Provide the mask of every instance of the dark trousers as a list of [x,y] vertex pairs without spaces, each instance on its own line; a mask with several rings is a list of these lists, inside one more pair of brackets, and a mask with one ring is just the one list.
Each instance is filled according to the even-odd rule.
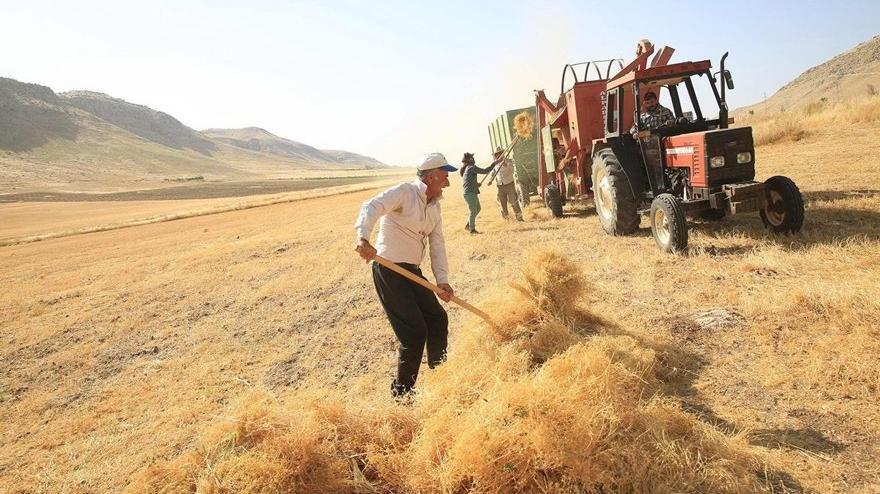
[[[392,386],[392,393],[396,396],[410,392],[415,385],[424,350],[427,346],[428,364],[432,368],[444,361],[446,356],[448,331],[448,316],[433,292],[374,262],[372,266],[373,279],[377,293],[399,343],[398,354],[397,376]],[[418,266],[399,262],[398,265],[419,276],[424,278]]]

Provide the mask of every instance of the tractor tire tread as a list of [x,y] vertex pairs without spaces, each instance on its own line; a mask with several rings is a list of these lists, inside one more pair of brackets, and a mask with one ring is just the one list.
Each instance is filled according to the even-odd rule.
[[560,218],[563,216],[563,202],[561,194],[557,186],[553,182],[545,188],[545,201],[547,206],[550,210],[553,217]]
[[764,183],[771,188],[775,188],[781,195],[786,208],[785,218],[782,224],[774,226],[769,222],[763,208],[760,212],[761,219],[765,226],[770,229],[775,233],[789,234],[799,232],[803,226],[805,212],[804,209],[804,204],[801,192],[793,180],[785,176],[778,175],[768,178]]
[[[631,234],[638,230],[641,218],[638,212],[636,197],[634,197],[630,182],[622,166],[613,151],[608,148],[597,152],[597,159],[593,160],[591,179],[594,189],[594,198],[597,194],[594,187],[598,187],[595,180],[599,167],[604,167],[606,171],[610,185],[614,191],[616,217],[606,224],[600,216],[600,222],[605,232],[611,235],[626,235]],[[596,202],[597,210],[600,205]]]
[[[666,193],[658,195],[653,201],[651,208],[651,221],[652,233],[659,248],[665,252],[674,253],[680,253],[686,250],[688,242],[688,237],[687,216],[681,203],[676,197],[671,194]],[[655,213],[658,208],[663,208],[665,214],[669,219],[669,242],[666,246],[662,244],[656,232],[655,217]]]

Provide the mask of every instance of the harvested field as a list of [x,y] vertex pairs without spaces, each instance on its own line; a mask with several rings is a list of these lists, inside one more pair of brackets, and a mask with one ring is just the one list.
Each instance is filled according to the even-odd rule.
[[[880,414],[876,405],[880,396],[880,307],[875,293],[880,270],[880,155],[878,122],[832,130],[804,123],[809,132],[801,141],[767,145],[757,150],[759,177],[788,174],[804,192],[807,216],[802,234],[789,237],[768,236],[756,216],[739,216],[716,222],[692,221],[690,251],[681,257],[660,254],[645,227],[632,237],[604,236],[591,206],[570,206],[558,221],[535,203],[526,210],[527,223],[503,222],[493,206],[493,188],[483,194],[478,236],[463,231],[466,208],[454,181],[443,204],[453,284],[458,294],[508,322],[509,333],[488,335],[465,312],[450,306],[451,356],[447,365],[424,375],[421,395],[411,407],[390,407],[387,395],[394,357],[394,341],[364,265],[354,253],[352,227],[359,204],[374,192],[362,191],[0,248],[0,283],[13,289],[0,294],[0,422],[0,485],[12,492],[70,492],[147,491],[187,492],[204,477],[202,458],[210,458],[218,491],[272,492],[280,486],[322,486],[343,491],[525,490],[574,491],[622,481],[613,465],[584,467],[590,443],[607,447],[606,453],[650,455],[665,461],[640,463],[646,456],[620,456],[640,473],[626,487],[637,492],[875,492],[880,484]],[[529,285],[521,274],[536,246],[559,253],[582,270],[581,295],[548,311],[532,313],[506,281]],[[585,419],[628,425],[611,441],[590,441]],[[414,464],[394,470],[399,452],[414,453]],[[393,445],[390,430],[413,432]],[[590,486],[570,479],[602,479]]]
[[[340,181],[336,179],[315,179],[297,182],[299,186],[313,186],[302,190],[268,195],[245,195],[208,199],[189,199],[123,200],[118,197],[138,197],[152,193],[157,197],[168,193],[165,188],[155,191],[134,191],[109,194],[70,194],[71,197],[86,198],[78,202],[64,202],[62,206],[55,202],[11,202],[4,204],[0,200],[0,212],[6,221],[0,226],[0,246],[95,232],[236,210],[351,192],[386,184],[394,183],[395,179],[389,180],[388,176],[372,176],[349,185],[333,185]],[[224,188],[230,192],[252,189],[232,186]],[[116,200],[99,200],[112,195]]]
[[272,194],[342,186],[387,179],[387,176],[375,175],[363,175],[359,176],[303,179],[286,179],[232,182],[201,182],[191,185],[182,185],[160,188],[103,193],[48,192],[32,192],[5,194],[0,194],[0,203],[31,202],[105,202],[128,201],[162,201],[241,197]]

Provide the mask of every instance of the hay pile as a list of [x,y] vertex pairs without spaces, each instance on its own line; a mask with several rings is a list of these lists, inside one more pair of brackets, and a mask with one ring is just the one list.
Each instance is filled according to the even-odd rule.
[[519,137],[524,140],[531,138],[534,128],[534,122],[531,116],[527,112],[523,111],[514,117],[514,130]]
[[134,492],[555,492],[759,492],[765,490],[755,475],[763,465],[748,452],[744,437],[728,437],[681,410],[673,400],[658,393],[664,373],[656,351],[633,338],[604,331],[600,321],[576,305],[589,288],[576,266],[557,253],[535,253],[524,270],[524,281],[485,305],[498,318],[499,330],[475,325],[456,339],[448,362],[434,371],[425,371],[412,406],[399,406],[385,399],[352,403],[315,395],[299,397],[293,405],[280,406],[267,395],[247,397],[236,418],[205,434],[195,450],[165,464],[150,466],[128,489]]

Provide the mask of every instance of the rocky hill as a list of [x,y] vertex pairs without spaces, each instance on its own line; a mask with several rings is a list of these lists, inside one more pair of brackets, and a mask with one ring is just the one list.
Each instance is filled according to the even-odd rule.
[[101,93],[86,91],[72,91],[60,94],[62,99],[72,105],[96,116],[146,140],[176,149],[189,149],[205,155],[217,150],[217,145],[198,132],[186,126],[172,116],[145,106],[135,104]]
[[0,77],[0,193],[33,189],[105,190],[149,186],[169,180],[191,177],[228,180],[280,178],[302,170],[364,169],[385,166],[377,160],[352,153],[336,151],[327,152],[254,128],[231,130],[218,129],[202,133],[187,126],[169,114],[97,92],[77,91],[58,94],[48,87]]
[[737,110],[741,112],[750,110],[760,114],[773,114],[803,107],[820,102],[836,103],[856,99],[862,99],[880,93],[880,36],[876,36],[871,39],[818,65],[807,70],[777,91],[773,96],[762,102]]
[[58,138],[72,140],[76,138],[79,130],[73,116],[65,108],[64,102],[50,88],[34,84],[21,83],[12,79],[0,78],[0,150],[11,152],[24,152],[45,144],[50,140]]

